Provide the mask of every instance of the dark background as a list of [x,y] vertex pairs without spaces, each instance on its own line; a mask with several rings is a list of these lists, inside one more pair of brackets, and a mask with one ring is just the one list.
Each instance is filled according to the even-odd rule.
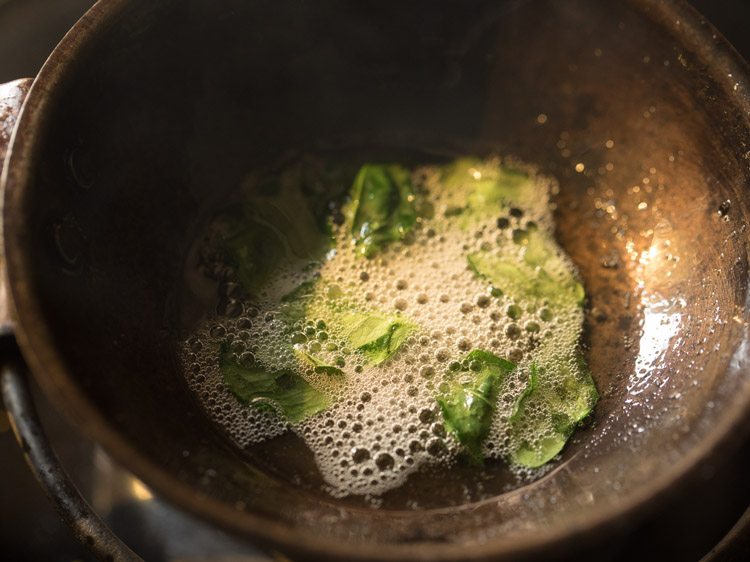
[[[748,505],[750,498],[750,472],[749,447],[745,447],[724,465],[715,467],[715,473],[710,475],[711,487],[700,497],[674,499],[672,509],[682,514],[680,525],[671,527],[660,520],[646,522],[631,539],[610,544],[611,555],[599,559],[615,561],[632,560],[698,560],[718,542]],[[68,530],[60,522],[28,470],[10,431],[5,413],[0,411],[0,560],[89,560],[90,556],[72,539]],[[93,2],[89,0],[0,0],[0,82],[34,75],[64,33]],[[196,532],[192,522],[165,508],[159,515],[182,543],[176,547],[153,550],[153,542],[158,541],[132,522],[117,524],[117,518],[110,521],[130,545],[149,559],[213,560],[228,559],[239,549],[247,560],[262,560],[259,555],[216,532]],[[695,0],[691,3],[712,22],[746,58],[750,60],[750,0]],[[92,444],[70,437],[70,430],[48,402],[39,397],[42,416],[65,465],[83,489],[90,485]]]

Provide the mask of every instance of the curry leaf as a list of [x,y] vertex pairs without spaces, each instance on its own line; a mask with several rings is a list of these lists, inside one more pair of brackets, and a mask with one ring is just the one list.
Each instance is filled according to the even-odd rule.
[[507,375],[517,367],[512,363],[483,350],[474,350],[467,355],[462,363],[467,366],[462,375],[470,375],[471,381],[462,383],[455,381],[451,384],[449,390],[437,399],[446,427],[464,447],[472,459],[478,462],[482,460],[481,445],[489,431],[496,402],[498,389]]
[[502,208],[513,204],[526,205],[534,190],[528,189],[530,180],[529,176],[524,172],[508,167],[490,164],[485,161],[475,158],[460,158],[443,168],[441,177],[446,189],[453,191],[466,192],[465,205],[464,209],[469,218],[484,218],[495,215]]
[[582,286],[567,269],[563,268],[564,274],[553,277],[544,268],[538,267],[534,268],[528,264],[488,251],[480,251],[466,255],[470,269],[478,276],[488,280],[505,294],[516,300],[545,300],[561,306],[574,305],[582,305],[585,297]]
[[525,243],[524,253],[523,257],[525,262],[532,267],[544,268],[549,263],[559,257],[557,246],[554,240],[548,235],[536,227],[526,229],[524,239]]
[[538,227],[528,228],[524,253],[524,262],[536,270],[540,279],[544,278],[545,283],[555,283],[562,292],[560,296],[565,299],[569,299],[579,305],[583,304],[585,297],[583,286],[575,278],[570,267],[560,267],[560,263],[563,259],[556,243],[550,234],[537,228]]
[[511,459],[517,464],[533,468],[541,466],[557,455],[562,449],[578,423],[590,413],[598,399],[598,393],[581,354],[577,353],[568,357],[552,361],[544,370],[532,364],[527,385],[516,402],[512,413],[509,419],[511,427]]
[[303,320],[323,321],[330,331],[340,336],[344,341],[346,346],[362,353],[368,362],[373,365],[381,364],[394,355],[408,337],[418,327],[399,314],[390,315],[374,310],[357,310],[338,285],[328,283],[319,279],[313,279],[302,283],[292,291],[281,298],[279,309],[283,318],[291,324]]
[[294,323],[305,318],[308,307],[315,294],[317,280],[313,279],[303,282],[290,292],[281,297],[279,308],[282,315],[290,324]]
[[390,242],[400,240],[414,227],[417,217],[416,197],[411,182],[409,170],[399,165],[365,164],[360,169],[353,183],[349,208],[350,226],[353,238],[361,253],[369,259]]
[[343,371],[338,367],[329,364],[319,358],[312,355],[306,352],[299,346],[295,346],[294,351],[296,357],[305,365],[312,368],[313,372],[320,374],[335,375],[343,375]]
[[276,231],[247,217],[242,213],[234,209],[222,217],[221,232],[219,236],[218,248],[225,260],[235,268],[240,282],[245,289],[252,294],[257,292],[268,280],[279,259],[283,255],[284,249],[283,241]]
[[395,354],[406,339],[416,328],[414,325],[399,317],[390,317],[372,313],[355,312],[341,315],[341,322],[347,339],[352,347],[362,352],[370,363],[374,365],[381,364]]
[[220,358],[220,366],[224,379],[230,390],[240,402],[255,408],[276,411],[293,423],[311,416],[329,407],[332,401],[328,395],[312,387],[304,378],[289,370],[269,371],[257,362],[247,365],[241,365],[232,359],[227,347],[223,345]]
[[300,186],[285,176],[276,181],[269,181],[257,187],[256,192],[242,205],[228,209],[213,222],[216,232],[216,249],[227,263],[233,266],[244,289],[252,295],[264,288],[270,288],[273,275],[281,267],[298,269],[312,262],[320,260],[330,244],[330,236],[321,229],[319,222],[309,209],[308,201],[302,194]]
[[531,363],[529,378],[527,384],[517,398],[514,404],[513,410],[509,419],[511,423],[519,422],[522,418],[525,412],[525,404],[530,395],[538,388],[538,370],[535,363]]

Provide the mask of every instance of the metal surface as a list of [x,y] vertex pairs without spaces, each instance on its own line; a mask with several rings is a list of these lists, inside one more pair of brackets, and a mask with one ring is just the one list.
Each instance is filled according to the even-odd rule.
[[[9,143],[16,123],[17,117],[33,80],[28,79],[19,79],[0,85],[0,172],[1,174]],[[12,332],[12,320],[9,308],[10,304],[7,292],[6,274],[0,270],[0,338]],[[0,266],[4,267],[5,260],[3,250],[0,245]]]
[[137,562],[142,560],[117,538],[112,531],[96,514],[81,496],[60,464],[41,425],[23,372],[26,368],[18,361],[6,360],[0,372],[0,382],[3,400],[10,417],[11,423],[17,439],[22,446],[29,467],[65,522],[71,529],[78,540],[89,548],[98,559],[108,562]]
[[[747,214],[746,171],[741,148],[747,141],[745,70],[689,11],[667,5],[650,14],[618,4],[609,14],[586,2],[548,3],[542,20],[517,2],[498,14],[481,2],[500,27],[467,35],[462,11],[426,18],[427,6],[398,16],[421,25],[416,44],[410,25],[391,26],[390,3],[355,10],[298,12],[301,33],[276,37],[272,30],[288,25],[283,2],[272,15],[236,3],[182,10],[166,4],[152,11],[114,1],[96,8],[54,54],[33,90],[10,159],[6,240],[22,345],[42,385],[84,429],[165,496],[215,521],[293,552],[348,557],[487,557],[535,552],[601,533],[651,507],[689,471],[708,458],[728,454],[744,429],[749,386],[743,381],[747,252],[742,234]],[[195,217],[217,191],[235,186],[243,174],[274,152],[315,145],[315,137],[344,135],[377,151],[433,142],[435,137],[465,138],[465,146],[510,151],[561,179],[560,237],[582,270],[594,306],[605,312],[590,333],[591,363],[605,394],[594,429],[580,435],[556,472],[532,486],[468,508],[411,513],[359,510],[299,489],[250,467],[207,424],[181,382],[173,345],[179,330],[173,306],[182,252]],[[343,32],[309,52],[300,47],[317,44],[316,21]],[[449,22],[459,30],[448,44],[435,43],[435,30]],[[647,354],[654,363],[646,378],[633,368]],[[615,253],[620,269],[600,268],[601,257]],[[725,223],[715,211],[728,198],[732,208]],[[677,325],[667,338],[658,339],[663,320]],[[683,308],[671,309],[657,298],[686,300]],[[338,66],[318,71],[334,52]],[[653,179],[656,194],[637,196]],[[545,127],[537,126],[539,113],[550,116]],[[587,174],[574,173],[575,163],[585,163]],[[606,139],[614,139],[616,151],[605,151]],[[154,87],[142,100],[143,83]],[[191,49],[193,32],[203,39]],[[554,511],[542,499],[556,498]],[[367,22],[380,22],[373,35]]]
[[[53,405],[38,392],[25,388],[22,393],[41,411],[42,425],[47,431],[51,446],[59,455],[73,482],[51,482],[52,486],[61,489],[79,488],[108,527],[150,561],[193,560],[238,560],[259,562],[270,560],[255,548],[192,518],[153,496],[143,484],[109,458],[98,446],[85,440],[56,413]],[[79,533],[81,546],[67,525],[79,525],[77,502],[65,502],[72,510],[61,516],[43,494],[41,487],[24,460],[22,451],[11,434],[3,404],[0,399],[0,546],[3,560],[20,562],[52,559],[93,560],[93,555],[83,535]],[[0,80],[35,74],[57,42],[82,13],[94,3],[89,0],[24,0],[0,3]],[[15,121],[32,79],[21,79],[0,85],[0,161],[4,160],[7,143],[10,139]],[[4,275],[0,280],[0,318],[7,318]],[[25,378],[17,377],[14,382],[27,384]],[[0,254],[0,270],[4,270],[4,257]]]
[[740,562],[747,559],[750,552],[750,508],[748,508],[728,533],[700,562]]

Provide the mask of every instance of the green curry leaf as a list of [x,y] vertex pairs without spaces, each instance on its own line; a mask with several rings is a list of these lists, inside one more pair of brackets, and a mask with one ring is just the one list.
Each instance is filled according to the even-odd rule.
[[546,370],[538,368],[535,364],[531,365],[528,383],[516,402],[512,414],[509,419],[511,427],[511,459],[517,464],[533,468],[541,466],[557,455],[562,449],[578,423],[588,416],[598,399],[596,388],[581,353],[577,353],[573,356],[553,361]]
[[285,175],[276,181],[270,181],[258,187],[257,192],[243,204],[227,209],[214,222],[216,233],[215,247],[226,262],[235,268],[240,282],[246,291],[252,295],[272,285],[273,275],[282,267],[297,269],[321,259],[331,243],[330,235],[321,229],[320,222],[310,210],[309,202],[302,193],[300,185]]
[[294,350],[295,356],[299,359],[302,364],[312,368],[313,372],[320,374],[335,375],[343,375],[343,371],[338,367],[329,364],[319,358],[312,355],[306,352],[299,346],[295,346]]
[[243,213],[234,209],[222,217],[221,233],[219,237],[218,248],[223,255],[226,261],[236,269],[239,280],[243,287],[251,294],[256,293],[269,279],[271,274],[284,250],[283,242],[278,232],[271,228],[246,217]]
[[227,348],[223,345],[220,358],[220,368],[225,381],[231,391],[240,402],[259,409],[276,411],[293,423],[311,416],[329,407],[333,401],[328,395],[312,387],[304,378],[289,370],[270,372],[257,362],[244,366],[233,360]]
[[525,413],[525,406],[527,400],[538,387],[538,370],[535,363],[532,363],[530,369],[529,378],[527,384],[517,398],[514,404],[513,410],[509,419],[510,423],[516,423],[521,421]]
[[437,398],[443,417],[446,428],[462,444],[473,460],[478,462],[482,460],[481,445],[489,431],[499,388],[506,376],[516,368],[515,364],[482,350],[472,350],[463,361],[469,368],[460,375],[470,374],[472,381],[462,383],[454,380],[447,392]]
[[352,312],[340,315],[340,321],[347,339],[352,347],[362,352],[370,363],[374,365],[381,364],[394,355],[407,338],[417,327],[398,316],[386,316],[375,313]]
[[290,292],[281,297],[279,307],[282,316],[291,324],[304,319],[307,313],[307,308],[314,297],[317,283],[316,278],[303,282]]
[[[515,300],[546,301],[563,307],[571,305],[578,306],[582,305],[585,298],[583,287],[574,276],[569,267],[556,267],[554,261],[562,259],[557,252],[552,239],[538,231],[532,231],[528,238],[529,244],[524,255],[524,263],[503,254],[490,251],[477,251],[466,256],[470,269],[478,276],[488,280],[495,287]],[[549,271],[557,272],[553,276]]]
[[306,320],[311,321],[322,321],[332,333],[336,334],[344,340],[346,346],[361,353],[370,365],[379,365],[393,356],[408,337],[416,330],[417,326],[399,314],[390,315],[374,310],[358,310],[350,301],[337,285],[327,283],[319,279],[313,279],[302,283],[292,291],[282,297],[279,307],[282,316],[288,323],[293,324]]
[[361,253],[368,258],[373,256],[390,242],[400,240],[414,227],[417,217],[416,197],[412,186],[409,170],[399,165],[366,164],[361,167],[353,183],[348,214],[350,227],[353,238]]
[[528,204],[528,199],[534,191],[527,188],[531,178],[525,172],[509,167],[490,164],[477,158],[458,158],[450,164],[442,168],[441,179],[446,189],[454,191],[462,191],[467,193],[465,208],[467,218],[484,218],[496,215],[501,208],[515,204],[524,205]]

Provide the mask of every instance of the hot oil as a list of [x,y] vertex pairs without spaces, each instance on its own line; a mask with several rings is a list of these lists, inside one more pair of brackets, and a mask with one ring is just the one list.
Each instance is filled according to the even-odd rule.
[[[352,495],[336,500],[353,506],[374,507],[392,510],[435,509],[466,504],[492,498],[530,482],[534,478],[522,478],[508,467],[504,461],[497,459],[486,459],[481,468],[468,463],[434,464],[425,466],[413,474],[400,486],[376,496],[358,496]],[[252,464],[283,480],[291,483],[312,493],[322,493],[328,496],[327,487],[316,464],[314,456],[303,440],[292,432],[288,432],[274,439],[248,447],[244,452]],[[540,471],[536,478],[547,471]]]
[[[351,501],[395,509],[438,507],[476,501],[509,490],[539,477],[547,468],[533,470],[508,466],[508,417],[525,384],[529,365],[541,342],[577,342],[583,321],[580,308],[557,310],[497,294],[486,280],[477,277],[467,268],[466,253],[492,250],[522,261],[526,233],[531,229],[554,229],[548,198],[557,187],[553,180],[535,175],[534,170],[514,162],[529,178],[522,205],[502,209],[470,224],[452,210],[463,204],[466,194],[458,190],[450,192],[443,187],[438,169],[430,165],[412,168],[412,180],[431,204],[431,213],[408,238],[390,245],[372,260],[359,255],[343,225],[334,226],[337,250],[312,271],[289,263],[277,272],[277,281],[249,300],[234,279],[219,282],[220,296],[216,314],[205,320],[186,340],[184,357],[188,382],[212,418],[255,465],[305,488]],[[342,367],[344,381],[314,374],[309,382],[336,397],[331,408],[291,425],[277,414],[240,404],[224,384],[218,358],[221,346],[226,346],[236,362],[259,361],[270,370],[295,368],[295,358],[289,354],[289,341]],[[484,465],[464,461],[457,441],[446,431],[435,397],[452,378],[451,365],[472,349],[482,349],[519,364],[498,399],[489,436],[483,444]],[[316,299],[339,299],[347,306],[402,316],[418,327],[388,362],[374,367],[347,348],[336,328],[314,318],[315,304],[310,325],[289,333],[279,315],[279,297],[300,284],[320,277],[326,285]],[[195,271],[194,263],[188,263],[188,279],[195,293],[217,285]],[[557,262],[560,275],[573,272],[573,265],[562,254]],[[565,352],[548,343],[546,359],[553,360]],[[503,163],[497,157],[486,163],[498,167]]]

